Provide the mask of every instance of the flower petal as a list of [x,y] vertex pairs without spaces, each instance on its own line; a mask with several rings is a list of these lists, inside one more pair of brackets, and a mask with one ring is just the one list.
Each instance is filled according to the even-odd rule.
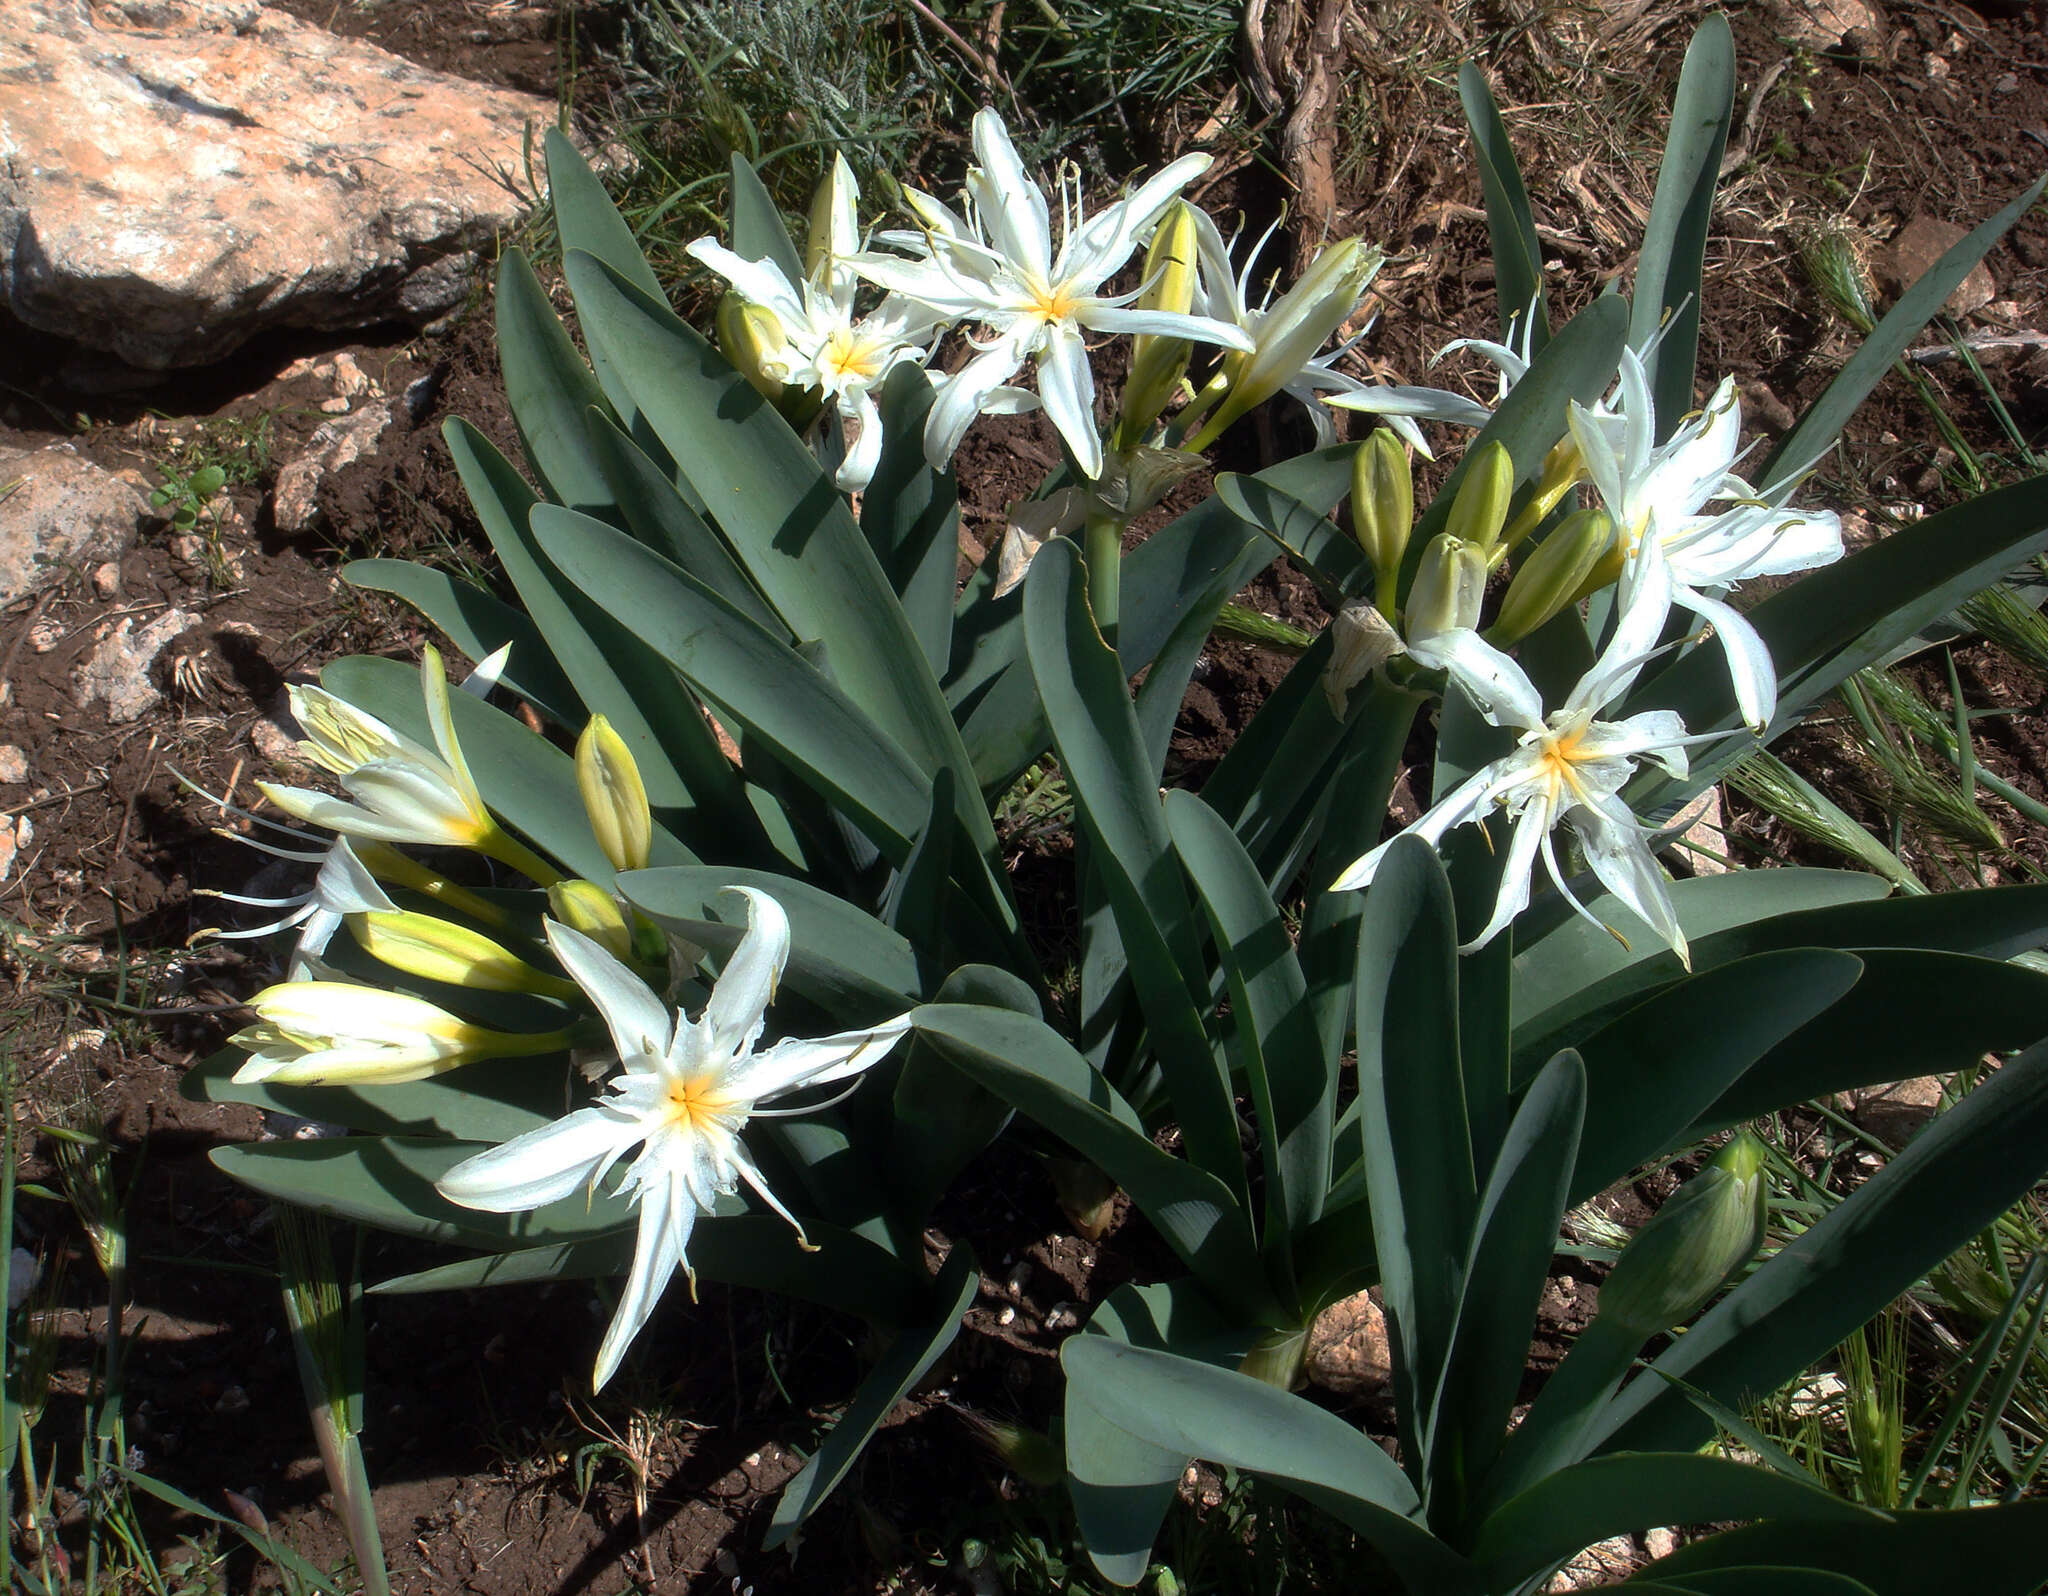
[[1733,690],[1742,719],[1753,731],[1762,732],[1776,713],[1777,687],[1775,667],[1766,644],[1747,618],[1729,604],[1689,588],[1677,588],[1673,600],[1711,623],[1727,658]]
[[1544,725],[1544,710],[1540,694],[1516,662],[1469,629],[1458,626],[1409,644],[1410,656],[1429,668],[1444,669],[1472,700],[1488,724],[1532,731]]
[[[616,1371],[630,1343],[650,1317],[677,1266],[686,1266],[686,1247],[699,1210],[688,1194],[679,1171],[660,1168],[647,1171],[639,1185],[639,1217],[635,1254],[619,1304],[596,1357],[592,1389],[602,1389]],[[643,1153],[643,1165],[653,1155]]]
[[594,938],[552,919],[542,920],[550,948],[564,968],[590,998],[609,1029],[620,1061],[629,1071],[649,1072],[665,1056],[676,1028],[676,1019],[662,999]]
[[1619,796],[1609,796],[1595,805],[1577,804],[1566,815],[1580,838],[1588,864],[1607,890],[1628,906],[1670,946],[1689,970],[1690,960],[1686,939],[1676,918],[1666,880],[1633,813]]
[[911,1028],[907,1013],[875,1027],[852,1030],[816,1039],[786,1038],[740,1062],[727,1074],[722,1090],[758,1104],[802,1088],[820,1086],[852,1077],[882,1060]]
[[1102,447],[1093,412],[1094,385],[1085,344],[1076,329],[1061,323],[1050,323],[1045,330],[1045,346],[1038,358],[1039,395],[1048,417],[1067,444],[1081,473],[1091,481],[1101,474],[1103,462]]
[[987,181],[977,186],[978,214],[992,244],[1012,260],[1034,269],[1041,277],[1050,272],[1052,259],[1047,201],[1042,190],[1023,167],[1001,117],[994,110],[985,108],[974,116],[971,127],[972,145]]
[[1531,881],[1539,849],[1556,818],[1547,804],[1530,803],[1515,822],[1500,878],[1500,885],[1492,915],[1484,928],[1469,942],[1461,945],[1460,952],[1472,952],[1488,943],[1527,907],[1531,893]]
[[446,1199],[463,1207],[493,1212],[529,1211],[559,1200],[593,1184],[619,1153],[644,1137],[643,1126],[609,1108],[588,1106],[456,1164],[436,1181],[436,1188]]
[[725,889],[747,900],[748,927],[722,969],[705,1008],[696,1022],[706,1059],[734,1059],[751,1048],[765,1028],[765,1012],[774,995],[789,954],[790,934],[787,916],[777,900],[758,889],[736,886]]

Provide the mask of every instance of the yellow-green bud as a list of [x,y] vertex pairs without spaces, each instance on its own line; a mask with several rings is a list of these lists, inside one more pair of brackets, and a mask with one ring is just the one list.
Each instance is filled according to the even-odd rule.
[[1515,484],[1513,463],[1506,446],[1492,440],[1479,448],[1471,457],[1451,509],[1445,528],[1451,535],[1484,551],[1490,551],[1502,531]]
[[1489,569],[1484,550],[1444,532],[1431,539],[1424,549],[1409,596],[1405,633],[1411,647],[1450,629],[1477,627]]
[[549,911],[557,921],[593,939],[622,962],[631,964],[636,959],[633,930],[618,899],[596,883],[583,879],[567,879],[548,887]]
[[1568,434],[1548,452],[1531,496],[1506,529],[1494,554],[1496,564],[1528,537],[1586,474],[1583,457],[1573,436]]
[[1391,618],[1400,568],[1413,526],[1414,496],[1411,466],[1405,449],[1390,428],[1379,428],[1359,447],[1353,458],[1351,510],[1353,532],[1375,570],[1376,596],[1382,614]]
[[[1117,440],[1126,449],[1139,443],[1172,400],[1187,369],[1190,347],[1188,340],[1159,334],[1140,334],[1133,340],[1129,375],[1123,393]],[[1144,269],[1145,288],[1136,303],[1139,308],[1185,314],[1190,311],[1196,286],[1198,252],[1193,208],[1185,200],[1176,202],[1157,227],[1147,253]]]
[[1361,600],[1346,603],[1329,624],[1333,642],[1331,657],[1320,683],[1332,715],[1341,720],[1347,715],[1350,692],[1385,661],[1406,651],[1397,631],[1375,605]]
[[1683,1323],[1697,1313],[1762,1244],[1767,1214],[1766,1148],[1746,1130],[1737,1134],[1699,1175],[1679,1188],[1628,1245],[1599,1292],[1599,1322],[1646,1339]]
[[859,248],[857,211],[859,190],[853,174],[844,157],[835,152],[830,168],[815,191],[809,213],[804,264],[806,274],[815,279],[833,257],[851,254]]
[[646,869],[651,851],[652,819],[645,787],[630,749],[602,715],[593,715],[575,746],[576,780],[595,839],[615,871]]
[[1580,510],[1565,519],[1521,561],[1512,578],[1495,621],[1485,636],[1497,647],[1506,649],[1550,620],[1572,601],[1612,541],[1612,523],[1603,509]]
[[720,300],[715,319],[718,346],[723,357],[770,403],[780,400],[785,386],[781,378],[769,369],[769,363],[788,342],[780,321],[771,311],[729,292]]
[[408,911],[365,911],[346,916],[346,923],[359,945],[381,962],[419,978],[474,990],[531,993],[555,997],[573,997],[579,989],[572,983],[536,969],[488,937],[456,923]]

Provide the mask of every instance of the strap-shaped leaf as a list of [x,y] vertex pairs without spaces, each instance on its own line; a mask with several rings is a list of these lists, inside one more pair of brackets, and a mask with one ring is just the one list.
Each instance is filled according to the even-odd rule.
[[623,220],[600,181],[568,138],[556,127],[545,133],[544,146],[549,185],[549,199],[563,252],[582,251],[601,260],[651,296],[659,297],[664,289],[647,262],[629,225]]
[[1459,95],[1471,136],[1485,204],[1503,337],[1512,338],[1525,326],[1530,327],[1529,344],[1532,353],[1542,348],[1550,336],[1542,271],[1542,248],[1511,141],[1482,72],[1470,61],[1459,69]]
[[902,1330],[861,1385],[851,1404],[814,1454],[778,1498],[764,1546],[770,1550],[784,1543],[843,1479],[882,1422],[950,1346],[979,1285],[979,1273],[970,1247],[956,1242],[930,1292],[928,1316]]
[[307,1141],[294,1140],[220,1147],[209,1155],[218,1169],[266,1196],[398,1234],[492,1250],[508,1250],[548,1242],[594,1239],[631,1222],[626,1200],[612,1194],[576,1194],[532,1212],[497,1214],[456,1206],[440,1196],[432,1183],[457,1163],[483,1149],[476,1144],[417,1137],[342,1137]]
[[304,1120],[342,1125],[354,1131],[390,1135],[438,1136],[467,1141],[497,1143],[538,1128],[572,1109],[571,1075],[562,1056],[500,1060],[420,1081],[391,1085],[306,1086],[269,1082],[236,1083],[232,1078],[247,1056],[229,1047],[192,1066],[180,1080],[180,1095],[195,1101],[239,1103]]
[[994,834],[959,733],[904,613],[849,509],[802,443],[764,400],[691,328],[588,256],[571,253],[565,267],[589,341],[605,350],[639,397],[649,426],[678,462],[743,567],[801,641],[821,645],[836,685],[927,773],[948,764],[960,779],[961,819],[979,851],[994,852]]
[[935,676],[949,667],[958,556],[958,482],[951,472],[934,472],[924,458],[923,433],[934,395],[930,378],[914,362],[898,364],[883,387],[879,408],[884,441],[881,456],[861,499],[860,524],[901,602],[917,641]]
[[2035,205],[2048,183],[2048,175],[2031,184],[2018,198],[1955,244],[1904,293],[1794,428],[1776,445],[1755,481],[1766,490],[1818,459],[1833,446],[1842,429],[1950,295],[2006,232]]
[[1172,733],[1187,694],[1188,686],[1227,593],[1214,592],[1191,607],[1162,647],[1135,694],[1135,706],[1147,767],[1156,785],[1162,781]]
[[1180,868],[1175,859],[1120,662],[1098,633],[1089,612],[1078,551],[1070,541],[1048,542],[1035,558],[1026,585],[1025,614],[1030,660],[1061,763],[1071,784],[1079,818],[1091,839],[1090,858],[1108,893],[1135,985],[1193,1162],[1242,1193],[1245,1179],[1228,1076],[1202,1025],[1200,1006],[1208,999],[1200,944]]
[[1823,1489],[1747,1463],[1692,1453],[1624,1453],[1582,1462],[1549,1476],[1491,1514],[1482,1526],[1474,1554],[1497,1589],[1505,1589],[1605,1538],[1662,1525],[1761,1518],[1801,1524],[1850,1523],[1860,1527],[1885,1523],[1885,1516],[1854,1504]]
[[[456,735],[486,803],[499,818],[545,851],[572,874],[606,884],[614,878],[611,866],[592,835],[570,757],[512,717],[468,693],[456,692],[449,696]],[[355,655],[332,662],[320,672],[325,688],[424,745],[432,745],[417,668],[395,660]],[[652,859],[660,865],[695,863],[695,856],[658,823],[652,835]]]
[[802,261],[778,205],[759,177],[755,167],[736,150],[730,160],[731,239],[733,251],[748,261],[767,260],[779,268],[785,279],[794,284],[804,277]]
[[1870,1587],[1849,1576],[1822,1569],[1776,1566],[1740,1565],[1721,1570],[1701,1571],[1684,1576],[1682,1585],[1644,1578],[1641,1573],[1623,1582],[1623,1587],[1642,1596],[1655,1596],[1661,1592],[1677,1596],[1875,1596]]
[[[1579,1049],[1587,1074],[1586,1120],[1568,1200],[1581,1203],[1681,1143],[1693,1122],[1763,1058],[1854,987],[1865,966],[1856,956],[1832,950],[1802,949],[1755,955],[1684,980],[1628,1010],[1583,1042]],[[1825,1052],[1848,1051],[1826,1023],[1808,1041]]]
[[609,417],[610,408],[593,373],[569,337],[521,250],[513,247],[500,258],[496,280],[496,331],[507,397],[527,460],[549,499],[600,518],[615,519],[616,513],[608,480],[592,450],[588,417],[593,409]]
[[[695,832],[691,811],[704,809],[703,823],[730,837],[746,838],[753,819],[741,799],[736,777],[699,716],[653,712],[674,699],[671,674],[615,618],[576,589],[537,542],[543,518],[574,514],[541,502],[487,438],[459,419],[451,419],[443,431],[461,478],[506,573],[563,670],[589,709],[605,714],[638,763],[650,804],[658,811],[678,811],[686,831]],[[574,523],[621,535],[605,523],[578,516]]]
[[[2048,1045],[2037,1045],[2004,1065],[1929,1126],[1850,1196],[1731,1291],[1650,1366],[1734,1406],[1777,1387],[1830,1350],[2017,1200],[2048,1168]],[[1680,1388],[1640,1375],[1614,1399],[1596,1427],[1596,1446],[1603,1451],[1698,1446],[1714,1428]]]
[[1419,1506],[1413,1487],[1388,1455],[1338,1417],[1249,1376],[1174,1354],[1087,1335],[1071,1337],[1061,1351],[1068,1380],[1085,1382],[1089,1402],[1104,1420],[1165,1451],[1174,1451],[1260,1474],[1335,1516],[1374,1546],[1409,1590],[1439,1596],[1475,1596],[1480,1589],[1472,1566],[1415,1521]]
[[550,506],[539,506],[533,516],[536,539],[562,572],[640,644],[682,676],[697,692],[768,747],[789,771],[841,807],[893,864],[901,864],[923,824],[930,777],[837,683],[690,575],[619,530]]
[[1761,1565],[1822,1568],[1854,1579],[1877,1596],[1922,1596],[1935,1591],[1966,1588],[1971,1596],[2037,1596],[2042,1574],[2042,1545],[2048,1542],[2048,1498],[1959,1511],[1899,1513],[1882,1523],[1762,1523],[1723,1532],[1680,1548],[1644,1570],[1689,1590],[1750,1592],[1746,1584],[1700,1584],[1700,1575]]
[[[1480,1201],[1462,1274],[1462,1290],[1441,1377],[1427,1408],[1424,1453],[1433,1522],[1455,1522],[1462,1516],[1464,1501],[1501,1447],[1526,1362],[1531,1327],[1557,1241],[1582,1127],[1586,1086],[1583,1065],[1567,1050],[1548,1063],[1515,1110]],[[1428,1394],[1431,1371],[1418,1370],[1420,1390]]]
[[[894,1089],[885,1175],[901,1211],[918,1217],[927,1213],[956,1177],[987,1147],[1010,1117],[1010,1105],[943,1060],[925,1039],[916,1035],[909,1044]],[[939,988],[935,1001],[944,1004],[979,1005],[1009,1009],[1033,1019],[1042,1017],[1036,993],[1007,971],[984,965],[968,965],[953,972]]]
[[1866,969],[1862,981],[1818,1018],[1770,1050],[1703,1113],[1692,1129],[1699,1134],[1742,1122],[1793,1104],[1857,1087],[1967,1069],[1987,1052],[2013,1051],[2048,1036],[2048,975],[2017,965],[1963,955],[1914,949],[1866,948],[1858,954]]
[[1324,1059],[1306,1002],[1306,985],[1285,923],[1257,870],[1226,823],[1194,794],[1178,790],[1167,795],[1164,810],[1169,832],[1208,918],[1231,997],[1237,1058],[1250,1089],[1259,1124],[1266,1189],[1264,1240],[1267,1257],[1284,1262],[1290,1255],[1293,1240],[1320,1216],[1329,1179],[1337,1081],[1334,1057]]
[[1390,849],[1366,895],[1357,935],[1356,981],[1358,1077],[1364,1168],[1383,1301],[1393,1353],[1395,1395],[1405,1454],[1420,1477],[1430,1410],[1449,1352],[1480,1197],[1466,1120],[1458,1031],[1458,966],[1455,922],[1448,881],[1435,852],[1419,839],[1406,837]]
[[530,616],[477,585],[429,566],[396,559],[355,560],[341,568],[342,578],[353,586],[392,594],[415,609],[472,659],[481,660],[508,643],[512,646],[499,683],[564,728],[580,730],[589,715]]
[[1661,442],[1693,407],[1693,379],[1701,309],[1702,272],[1720,163],[1733,110],[1736,65],[1732,32],[1724,15],[1711,13],[1703,19],[1688,48],[1675,96],[1667,138],[1633,284],[1629,345],[1645,358]]
[[730,866],[698,866],[627,872],[617,877],[620,891],[643,912],[679,936],[724,955],[736,945],[746,926],[742,900],[727,894],[734,886],[749,886],[768,893],[780,903],[790,921],[791,947],[781,986],[849,1026],[895,1016],[937,987],[941,972],[896,932],[839,896],[794,878]]
[[952,1063],[1086,1157],[1122,1186],[1179,1256],[1221,1302],[1233,1304],[1243,1319],[1278,1326],[1283,1317],[1269,1290],[1243,1203],[1220,1179],[1154,1144],[1129,1104],[1080,1054],[1042,1022],[1012,1011],[977,1006],[930,1005],[913,1012],[917,1033],[938,1048]]

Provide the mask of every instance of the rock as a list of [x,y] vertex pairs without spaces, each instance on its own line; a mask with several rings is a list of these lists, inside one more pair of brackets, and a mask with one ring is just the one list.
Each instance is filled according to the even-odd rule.
[[1682,808],[1669,824],[1669,829],[1677,833],[1674,840],[1695,877],[1729,873],[1729,843],[1726,833],[1720,788],[1716,786],[1707,789]]
[[279,531],[293,536],[316,529],[324,520],[317,493],[325,477],[373,451],[396,412],[391,403],[378,403],[320,425],[309,438],[303,452],[279,471],[272,502],[273,522]]
[[1903,1147],[1939,1111],[1943,1082],[1941,1077],[1927,1076],[1858,1090],[1845,1094],[1852,1117],[1859,1126],[1894,1148]]
[[1876,35],[1880,28],[1880,15],[1867,0],[1773,0],[1769,8],[1776,28],[1796,43],[1813,49],[1832,50],[1838,47],[1847,35],[1860,34],[1868,38]]
[[196,623],[197,617],[173,607],[138,629],[134,617],[124,617],[107,633],[78,673],[74,686],[75,697],[81,709],[104,700],[109,723],[128,724],[138,719],[160,702],[161,694],[151,678],[151,669],[166,645]]
[[95,568],[92,574],[92,583],[95,594],[103,600],[110,600],[118,595],[121,585],[121,574],[118,562],[108,561]]
[[276,715],[260,717],[250,726],[249,739],[256,752],[273,767],[302,764],[297,735],[285,726]]
[[29,765],[24,751],[16,745],[0,745],[0,785],[23,785],[29,780]]
[[[1964,228],[1922,214],[1908,221],[1878,253],[1873,263],[1879,286],[1895,299],[1937,263],[1946,252],[1965,237]],[[1988,267],[1981,260],[1952,292],[1943,306],[1951,315],[1962,316],[1987,306],[1997,295],[1996,283]]]
[[1545,1587],[1546,1593],[1563,1593],[1598,1588],[1620,1583],[1645,1563],[1645,1558],[1631,1536],[1622,1535],[1605,1540],[1585,1549],[1556,1573]]
[[0,55],[0,298],[25,323],[154,370],[217,361],[259,331],[275,327],[354,328],[396,318],[428,323],[466,295],[478,257],[527,210],[525,139],[557,118],[553,102],[428,71],[362,41],[344,39],[250,0],[12,0]]
[[21,815],[9,819],[0,817],[0,883],[8,879],[21,852],[27,848],[33,839],[34,829],[29,816]]
[[0,448],[0,491],[15,485],[0,498],[0,604],[7,604],[75,567],[109,561],[127,550],[150,509],[146,497],[128,483],[88,461],[68,442],[30,450]]
[[1774,434],[1789,432],[1796,424],[1797,418],[1791,410],[1761,378],[1746,381],[1740,386],[1741,399],[1747,413],[1762,428]]
[[1358,1394],[1385,1389],[1391,1381],[1391,1359],[1384,1314],[1369,1292],[1360,1292],[1333,1304],[1317,1317],[1310,1330],[1304,1368],[1310,1383],[1339,1394]]

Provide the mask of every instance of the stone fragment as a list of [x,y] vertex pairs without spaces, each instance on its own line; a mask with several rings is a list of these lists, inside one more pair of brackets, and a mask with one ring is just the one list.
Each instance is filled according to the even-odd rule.
[[20,747],[13,745],[0,745],[0,784],[13,785],[23,785],[29,780],[29,767],[26,755]]
[[[1877,254],[1873,264],[1879,286],[1895,299],[1937,263],[1946,252],[1965,237],[1964,228],[1926,215],[1914,216]],[[1952,292],[1943,306],[1951,315],[1962,316],[1987,306],[1997,295],[1996,281],[1986,265],[1981,260]]]
[[28,816],[22,815],[10,819],[0,818],[0,882],[4,882],[10,877],[19,856],[32,842],[34,833],[33,824]]
[[256,752],[273,767],[302,763],[296,735],[274,716],[265,716],[255,721],[250,728],[249,739]]
[[1669,829],[1677,834],[1673,840],[1695,877],[1729,873],[1730,866],[1727,861],[1730,850],[1723,813],[1720,788],[1716,785],[1697,795],[1669,823]]
[[272,500],[273,521],[278,530],[288,535],[304,534],[320,526],[324,517],[318,502],[318,490],[325,477],[373,451],[395,414],[394,405],[382,402],[368,405],[355,413],[322,423],[308,439],[305,449],[279,472]]
[[481,251],[510,229],[528,208],[526,140],[557,118],[553,102],[428,71],[363,41],[345,39],[250,0],[11,0],[0,55],[0,299],[25,323],[153,370],[217,361],[257,332],[275,327],[354,328],[396,318],[426,323],[466,296]]
[[1317,1317],[1310,1330],[1304,1369],[1311,1384],[1335,1393],[1353,1395],[1385,1389],[1391,1380],[1391,1357],[1385,1320],[1381,1308],[1369,1292],[1360,1292],[1333,1304]]
[[[127,551],[149,509],[147,498],[128,483],[88,461],[67,441],[32,450],[0,447],[0,604],[8,603],[80,566],[100,564]],[[4,149],[0,149],[0,171],[5,169]],[[0,90],[0,107],[7,95]]]
[[152,668],[167,644],[195,624],[196,617],[174,606],[138,628],[133,617],[122,617],[106,635],[77,674],[74,697],[82,709],[103,701],[110,724],[130,724],[158,704],[162,696],[152,679]]
[[1860,34],[1870,38],[1879,31],[1879,14],[1868,0],[1772,0],[1769,7],[1775,27],[1796,43],[1812,49],[1832,50],[1841,45],[1847,35]]
[[1544,1588],[1547,1593],[1563,1593],[1594,1589],[1621,1583],[1647,1560],[1631,1536],[1621,1534],[1587,1548],[1558,1571]]
[[1903,1147],[1939,1111],[1943,1082],[1942,1077],[1928,1076],[1860,1089],[1846,1094],[1852,1117],[1863,1129],[1892,1147]]
[[95,594],[103,600],[110,600],[118,595],[121,585],[121,574],[118,562],[108,561],[96,567],[92,574],[92,583]]

